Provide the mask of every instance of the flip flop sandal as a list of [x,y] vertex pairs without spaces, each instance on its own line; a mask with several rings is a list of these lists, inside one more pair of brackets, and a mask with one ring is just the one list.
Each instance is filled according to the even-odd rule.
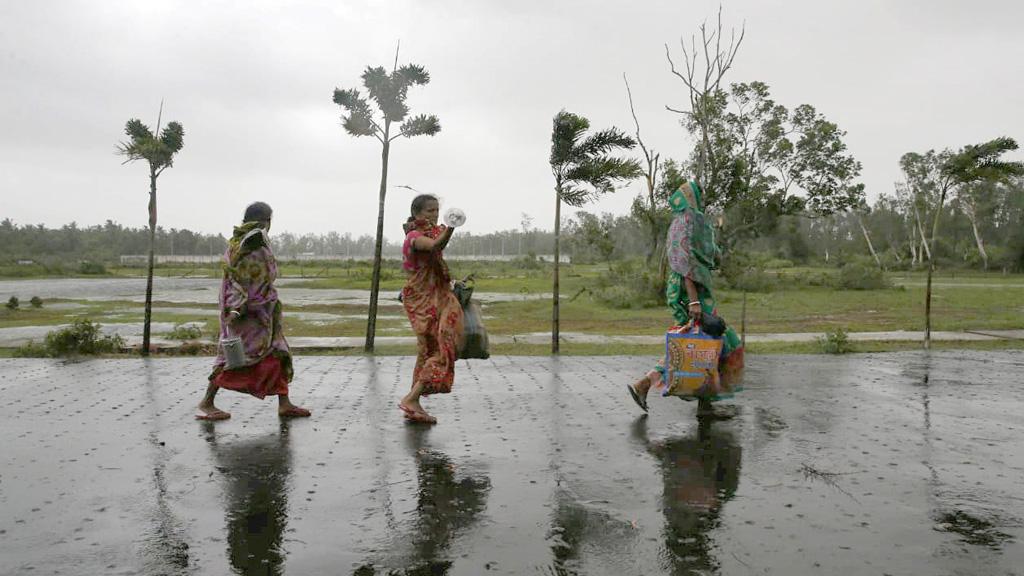
[[221,410],[217,410],[209,414],[199,414],[195,416],[195,420],[206,421],[217,421],[226,420],[231,417],[230,413]]
[[412,412],[406,412],[404,416],[406,420],[414,423],[435,424],[437,423],[437,419],[423,412],[410,411]]
[[279,417],[292,418],[297,418],[310,417],[312,413],[308,410],[303,408],[296,407],[287,409],[285,412],[279,412]]
[[629,392],[632,398],[636,403],[644,412],[648,412],[648,408],[647,403],[645,398],[642,398],[632,385],[627,385],[627,389]]

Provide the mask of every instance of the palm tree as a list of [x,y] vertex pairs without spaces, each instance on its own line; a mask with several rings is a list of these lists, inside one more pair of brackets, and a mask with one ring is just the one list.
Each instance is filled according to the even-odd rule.
[[[381,117],[375,118],[367,100],[355,89],[334,89],[333,101],[346,111],[342,116],[342,125],[347,133],[355,137],[374,136],[382,145],[382,164],[380,181],[378,214],[367,331],[364,348],[368,353],[374,350],[375,327],[378,303],[388,165],[391,142],[400,137],[410,138],[421,135],[433,136],[441,130],[437,116],[423,114],[407,118],[410,110],[406,103],[407,91],[412,85],[424,85],[430,82],[429,74],[422,66],[411,64],[397,67],[397,52],[395,66],[389,75],[383,67],[367,67],[361,78],[370,98],[376,103]],[[394,123],[401,123],[396,129],[392,127]]]
[[617,182],[635,178],[642,173],[639,163],[635,160],[616,157],[610,154],[619,149],[632,149],[637,142],[615,127],[584,135],[591,126],[586,118],[563,110],[554,117],[550,163],[555,180],[556,205],[554,229],[554,259],[552,353],[559,354],[559,319],[560,213],[562,203],[575,207],[579,207],[605,193],[613,192]]
[[148,356],[150,351],[150,342],[155,236],[157,221],[156,194],[157,179],[166,168],[172,167],[175,154],[182,149],[184,132],[181,123],[171,121],[160,133],[160,118],[162,114],[162,103],[159,111],[156,134],[138,119],[131,119],[126,123],[125,132],[130,140],[119,144],[118,153],[127,157],[126,163],[138,160],[146,160],[149,166],[150,187],[148,208],[149,216],[149,242],[147,280],[145,302],[143,342],[141,352],[142,356]]
[[975,145],[964,146],[958,153],[945,152],[939,156],[940,161],[935,179],[939,195],[932,226],[931,237],[926,245],[928,249],[928,266],[926,283],[925,324],[924,349],[930,349],[931,337],[931,308],[933,276],[935,269],[934,255],[943,205],[949,192],[957,187],[962,187],[981,182],[995,182],[1004,181],[1009,178],[1024,175],[1024,162],[1003,160],[1003,154],[1017,150],[1019,146],[1013,138],[999,137],[989,141]]

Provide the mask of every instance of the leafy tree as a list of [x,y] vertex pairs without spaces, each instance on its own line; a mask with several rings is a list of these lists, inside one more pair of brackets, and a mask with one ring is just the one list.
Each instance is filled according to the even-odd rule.
[[935,268],[935,252],[941,216],[946,199],[951,191],[983,182],[999,182],[1024,174],[1024,163],[1004,160],[1003,155],[1018,148],[1016,141],[1007,137],[1001,137],[979,144],[966,146],[956,153],[947,150],[937,153],[932,149],[924,154],[908,153],[902,157],[900,163],[909,181],[925,193],[938,194],[933,210],[931,236],[927,244],[929,262],[926,287],[924,348],[930,349],[931,322],[932,279]]
[[549,161],[555,181],[556,204],[554,230],[554,265],[553,284],[552,353],[557,354],[559,350],[559,287],[561,208],[562,203],[575,207],[579,207],[603,194],[614,191],[616,183],[635,178],[641,174],[640,164],[635,160],[613,156],[615,151],[632,149],[636,144],[635,140],[616,128],[609,128],[586,135],[591,125],[586,118],[563,110],[553,118],[551,155]]
[[379,114],[375,115],[366,98],[356,89],[334,89],[333,101],[344,109],[342,124],[347,133],[355,137],[372,136],[382,144],[382,162],[379,192],[379,204],[368,320],[364,349],[368,352],[374,351],[374,343],[379,290],[388,166],[391,143],[400,137],[409,138],[422,135],[433,136],[441,130],[438,118],[433,115],[420,115],[409,117],[410,110],[406,102],[408,90],[413,86],[426,85],[430,80],[429,74],[424,67],[415,64],[397,65],[398,56],[396,52],[395,66],[390,74],[382,67],[367,67],[361,77],[369,98],[376,104]]
[[[689,161],[690,170],[696,174],[700,163],[706,164],[704,171],[708,180],[705,202],[709,208],[725,215],[722,233],[723,242],[728,248],[741,239],[754,237],[773,231],[781,216],[801,214],[815,217],[828,216],[864,206],[864,185],[855,182],[861,172],[861,164],[849,153],[843,139],[846,133],[806,103],[791,111],[771,98],[769,87],[762,82],[732,84],[728,91],[719,90],[700,112],[702,119],[698,122],[694,113],[685,113],[684,126],[695,136],[705,129],[711,130],[708,140],[699,139]],[[705,145],[713,147],[710,151],[701,150]]]
[[997,208],[1002,200],[1002,191],[998,182],[983,181],[960,187],[956,192],[956,202],[959,209],[969,220],[977,249],[983,265],[983,269],[989,269],[989,258],[980,228],[988,221],[995,219]]
[[154,258],[157,224],[157,179],[166,168],[172,167],[175,155],[182,149],[184,133],[182,125],[177,122],[171,122],[160,132],[160,119],[162,115],[162,103],[158,117],[156,134],[138,119],[131,119],[126,124],[125,133],[130,139],[126,142],[121,142],[118,147],[119,154],[126,156],[125,163],[143,159],[148,163],[150,185],[148,211],[149,215],[149,240],[143,338],[141,354],[145,356],[149,356]]
[[616,246],[614,235],[615,218],[612,214],[606,213],[602,217],[581,210],[576,215],[578,222],[574,227],[572,238],[578,246],[574,246],[574,254],[594,253],[606,264],[611,262]]

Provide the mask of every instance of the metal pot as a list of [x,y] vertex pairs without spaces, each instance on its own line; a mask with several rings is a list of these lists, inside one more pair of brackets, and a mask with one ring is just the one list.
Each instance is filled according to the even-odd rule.
[[230,370],[246,366],[248,362],[245,352],[244,346],[240,337],[236,336],[230,336],[228,337],[222,337],[220,342],[223,352],[225,360],[225,368]]

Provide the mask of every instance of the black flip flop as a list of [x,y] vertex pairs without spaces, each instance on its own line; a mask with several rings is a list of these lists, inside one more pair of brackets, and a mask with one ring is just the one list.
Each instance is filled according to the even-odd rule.
[[627,389],[629,392],[632,398],[636,403],[644,412],[648,412],[648,407],[645,398],[641,398],[641,397],[632,385],[627,385]]

